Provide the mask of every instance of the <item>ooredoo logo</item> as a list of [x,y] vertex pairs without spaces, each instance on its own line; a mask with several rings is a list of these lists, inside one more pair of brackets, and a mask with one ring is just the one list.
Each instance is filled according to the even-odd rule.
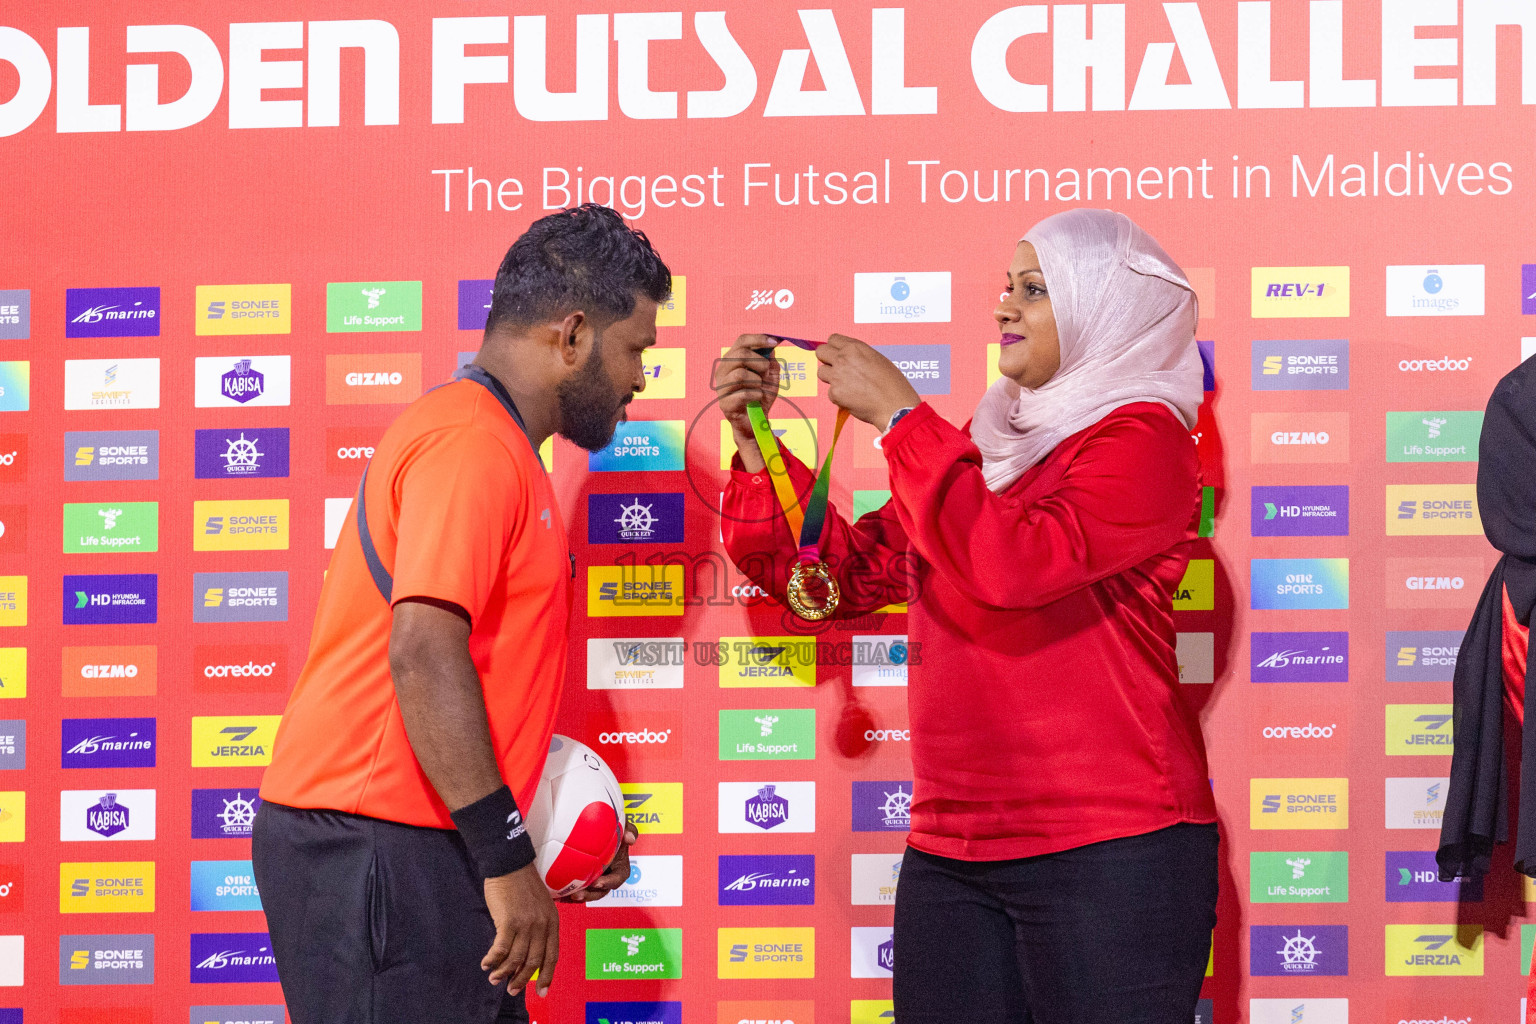
[[1304,726],[1286,725],[1264,726],[1261,731],[1262,736],[1267,739],[1326,739],[1333,738],[1337,728],[1336,724],[1318,725],[1309,722]]
[[66,697],[131,696],[150,696],[157,692],[157,647],[150,646],[112,646],[66,647],[62,650],[61,694]]
[[332,355],[326,357],[326,404],[402,404],[412,401],[421,395],[421,353],[392,353],[394,354]]
[[1436,359],[1401,359],[1397,365],[1398,371],[1408,373],[1463,372],[1470,370],[1474,357],[1455,358],[1449,355]]
[[588,741],[607,758],[654,760],[678,760],[681,754],[683,732],[681,714],[654,711],[640,714],[607,712],[589,714],[586,720]]
[[346,477],[355,481],[360,478],[364,464],[373,457],[383,431],[381,427],[332,427],[327,429],[325,454],[326,470],[329,475]]
[[192,688],[194,692],[221,693],[286,692],[288,679],[287,646],[281,645],[199,645],[194,650]]
[[29,435],[21,433],[0,434],[0,483],[26,482],[27,477]]

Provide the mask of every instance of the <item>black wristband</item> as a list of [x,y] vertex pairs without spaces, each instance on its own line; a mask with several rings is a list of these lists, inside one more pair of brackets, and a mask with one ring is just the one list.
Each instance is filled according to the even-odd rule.
[[533,844],[510,789],[504,785],[481,799],[450,814],[482,878],[496,877],[521,869],[536,860]]

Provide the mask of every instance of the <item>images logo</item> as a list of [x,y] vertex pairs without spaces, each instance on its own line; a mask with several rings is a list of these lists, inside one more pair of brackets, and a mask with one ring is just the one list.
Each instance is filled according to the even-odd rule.
[[1252,851],[1250,855],[1250,901],[1257,903],[1343,903],[1349,900],[1348,853],[1327,851],[1287,852],[1266,852]]
[[59,865],[59,913],[130,913],[151,912],[155,911],[155,862],[66,862]]
[[854,323],[948,323],[951,318],[951,276],[949,272],[917,272],[887,273],[856,273],[854,277]]
[[1348,925],[1314,925],[1304,926],[1286,925],[1282,926],[1250,926],[1250,975],[1255,976],[1342,976],[1348,974]]
[[212,501],[195,501],[193,511],[193,550],[198,551],[261,550],[287,550],[289,546],[289,503],[286,498],[260,500]]
[[682,857],[678,855],[638,855],[631,858],[631,871],[626,881],[599,903],[588,904],[595,909],[606,907],[673,907],[682,905]]
[[589,638],[587,642],[587,689],[658,689],[683,688],[683,666],[688,653],[686,644],[681,638]]
[[615,929],[587,928],[586,933],[586,976],[588,980],[611,979],[678,979],[681,975],[681,928],[645,928]]
[[922,345],[895,345],[875,346],[876,350],[889,359],[901,370],[919,395],[946,395],[951,392],[950,345],[926,344]]
[[27,340],[30,336],[30,289],[10,290],[0,289],[0,340]]
[[[681,1001],[659,1002],[586,1002],[585,1024],[682,1024],[682,1005]],[[596,907],[605,901],[588,905]]]
[[108,504],[92,503],[66,503],[63,507],[63,549],[65,553],[153,552],[158,551],[158,504],[154,502],[121,502]]
[[909,831],[911,824],[912,783],[908,781],[875,782],[855,781],[852,785],[852,831]]
[[196,303],[195,334],[200,335],[231,335],[288,334],[291,330],[291,286],[287,284],[261,285],[200,285],[196,287],[195,299]]
[[679,471],[684,469],[684,425],[682,420],[632,420],[619,424],[613,438],[605,448],[588,454],[589,472]]
[[620,787],[625,799],[626,816],[629,822],[635,825],[641,834],[677,834],[683,831],[683,783],[641,783],[621,783]]
[[264,932],[248,933],[195,933],[190,936],[191,983],[212,983],[278,982],[278,976],[268,934]]
[[459,330],[482,330],[486,327],[492,303],[495,281],[491,280],[458,280],[458,292],[457,321]]
[[71,481],[128,480],[158,480],[159,454],[159,432],[155,430],[133,431],[66,431],[64,447],[64,480]]
[[1348,682],[1348,632],[1289,632],[1285,633],[1251,633],[1251,680],[1256,683],[1326,682]]
[[389,282],[354,282],[332,283],[327,284],[326,329],[328,333],[345,332],[420,331],[422,327],[422,285],[420,281],[393,281]]
[[280,715],[253,715],[249,716],[225,716],[193,717],[191,763],[195,767],[269,764]]
[[150,985],[154,984],[155,936],[150,934],[127,934],[123,935],[63,935],[59,936],[58,981],[60,985]]
[[851,673],[853,686],[906,686],[908,682],[908,665],[913,653],[906,634],[886,634],[882,635],[854,635],[853,640],[853,662]]
[[264,571],[260,572],[226,572],[194,573],[193,622],[279,622],[288,620],[288,573]]
[[204,479],[284,478],[289,476],[289,428],[243,428],[238,430],[200,429],[195,432],[195,478]]
[[1390,682],[1451,682],[1460,644],[1464,635],[1461,631],[1390,631],[1386,633],[1385,652],[1385,679]]
[[1385,925],[1385,974],[1390,977],[1411,976],[1484,976],[1484,933],[1481,925],[1429,924]]
[[1474,605],[1486,575],[1482,558],[1429,558],[1387,558],[1385,562],[1386,574],[1385,603],[1388,608],[1468,608]]
[[815,711],[811,709],[785,709],[723,710],[719,711],[719,760],[776,760],[815,759]]
[[[71,359],[65,361],[65,410],[116,409],[151,409],[160,407],[160,361],[157,357],[131,359]],[[11,389],[7,387],[5,395],[0,397],[0,403],[8,402]],[[0,408],[11,407],[1,403]]]
[[1296,341],[1275,340],[1257,340],[1252,343],[1252,391],[1342,390],[1349,388],[1349,344],[1347,340]]
[[643,493],[626,492],[611,494],[588,494],[588,544],[684,543],[684,497],[682,493]]
[[62,724],[62,768],[76,768],[154,767],[156,762],[156,720],[152,718],[96,718],[92,719],[63,719]]
[[1483,898],[1483,878],[1460,878],[1445,882],[1441,882],[1434,851],[1390,851],[1385,853],[1385,898],[1387,902],[1481,902]]
[[815,859],[813,855],[794,854],[790,855],[720,855],[718,863],[718,903],[723,906],[796,905],[809,906],[815,904]]
[[262,910],[260,896],[255,883],[252,864],[249,860],[230,861],[191,861],[191,911],[225,911]]
[[1251,534],[1256,537],[1273,536],[1347,536],[1349,532],[1349,488],[1345,485],[1326,485],[1322,486],[1254,486],[1251,493]]
[[790,636],[767,636],[763,637],[722,637],[718,643],[715,659],[719,665],[719,685],[723,688],[772,687],[808,687],[816,685],[816,653],[814,640]]
[[191,827],[193,838],[249,838],[256,813],[260,807],[261,801],[255,788],[247,789],[193,789],[192,794],[192,808]]
[[717,935],[717,973],[719,978],[815,978],[815,928],[799,928],[719,928]]
[[421,395],[421,353],[397,353],[393,354],[326,355],[326,404],[401,404],[413,401]]
[[157,687],[157,648],[152,645],[135,646],[63,647],[61,677],[62,695],[68,697],[130,696],[153,696]]
[[1325,318],[1348,317],[1350,313],[1350,268],[1346,266],[1326,267],[1254,267],[1251,271],[1251,318]]
[[1386,754],[1391,755],[1450,755],[1453,751],[1452,705],[1447,704],[1390,704],[1385,707],[1386,729]]
[[893,905],[898,885],[903,858],[902,853],[890,854],[852,854],[852,905]]
[[1412,411],[1414,412],[1387,412],[1386,457],[1387,462],[1474,462],[1478,460],[1480,436],[1484,413],[1475,411]]
[[1390,317],[1411,316],[1479,316],[1484,314],[1484,265],[1389,266],[1386,269],[1386,315]]
[[809,833],[815,831],[815,782],[719,782],[718,809],[718,831],[722,833]]
[[587,614],[592,617],[637,616],[682,616],[685,610],[683,594],[684,571],[680,564],[654,566],[588,566]]
[[1296,829],[1348,829],[1349,823],[1348,778],[1252,778],[1250,782],[1250,828],[1257,830]]
[[1317,558],[1313,559],[1250,559],[1250,596],[1252,609],[1347,609],[1349,605],[1349,560],[1345,558]]
[[290,404],[291,378],[291,357],[286,355],[238,357],[196,357],[195,362],[194,387],[194,403],[196,407],[286,406]]
[[1389,778],[1385,780],[1386,806],[1386,828],[1391,829],[1418,828],[1438,830],[1441,826],[1449,780],[1445,777],[1430,778]]
[[157,798],[154,789],[119,789],[111,791],[89,790],[63,790],[60,795],[60,841],[146,841],[156,839]]
[[156,287],[129,287],[125,288],[86,288],[66,290],[65,317],[65,337],[70,338],[137,337],[158,337],[160,333],[160,289]]
[[1345,412],[1257,412],[1251,414],[1250,457],[1254,463],[1344,463],[1350,460],[1349,429],[1349,414]]
[[894,965],[893,928],[888,927],[852,927],[851,932],[851,978],[891,978]]

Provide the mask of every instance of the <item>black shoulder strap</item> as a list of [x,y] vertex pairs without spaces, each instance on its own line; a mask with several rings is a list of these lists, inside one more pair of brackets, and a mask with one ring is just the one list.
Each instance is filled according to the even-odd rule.
[[[368,465],[366,464],[354,504],[355,520],[364,557],[377,588],[387,603],[392,603],[392,576],[385,567],[370,533],[364,501]],[[500,381],[479,366],[473,364],[460,368],[454,375],[454,380],[470,380],[486,388],[495,397],[526,437],[527,430],[523,420],[510,395]]]

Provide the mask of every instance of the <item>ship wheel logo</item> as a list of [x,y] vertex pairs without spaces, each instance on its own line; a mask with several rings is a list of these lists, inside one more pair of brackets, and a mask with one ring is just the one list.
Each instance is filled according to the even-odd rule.
[[651,511],[651,506],[643,505],[636,499],[632,505],[620,507],[620,517],[614,521],[619,525],[621,537],[628,539],[648,537],[652,534],[656,520]]
[[882,813],[887,826],[910,827],[911,794],[906,792],[898,784],[898,789],[894,793],[885,793],[885,800],[882,806]]
[[255,440],[246,439],[242,433],[237,439],[227,439],[227,450],[221,457],[225,460],[227,473],[238,474],[255,472],[262,454],[258,449]]
[[1299,930],[1295,936],[1285,937],[1282,949],[1276,952],[1282,957],[1284,968],[1287,972],[1310,971],[1315,967],[1319,952],[1314,943],[1316,936],[1304,937]]
[[256,810],[253,801],[244,798],[238,790],[234,798],[224,800],[224,809],[218,816],[226,832],[237,833],[249,833],[252,829]]

